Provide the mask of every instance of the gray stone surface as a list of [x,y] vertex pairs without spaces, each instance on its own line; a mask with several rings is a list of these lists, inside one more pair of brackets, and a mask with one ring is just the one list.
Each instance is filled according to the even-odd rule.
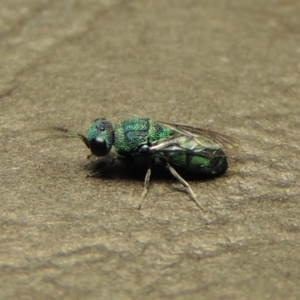
[[[300,1],[214,1],[140,1],[82,0],[42,1],[30,0],[22,1],[0,0],[0,118],[1,152],[0,163],[1,197],[0,216],[0,299],[296,299],[300,298],[299,142],[300,114]],[[210,211],[203,213],[175,181],[158,167],[153,176],[150,189],[142,210],[137,211],[143,186],[143,177],[119,165],[107,176],[96,178],[84,178],[91,168],[86,158],[89,152],[79,140],[63,138],[45,129],[48,125],[63,126],[84,133],[87,125],[97,117],[105,117],[114,121],[133,114],[149,116],[156,119],[214,129],[237,137],[241,142],[240,156],[232,159],[228,174],[214,180],[206,181],[188,178],[193,189]]]

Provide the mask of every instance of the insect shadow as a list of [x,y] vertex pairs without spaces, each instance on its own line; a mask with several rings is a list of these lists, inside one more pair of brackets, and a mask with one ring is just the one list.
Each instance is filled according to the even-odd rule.
[[[88,162],[84,167],[87,173],[86,177],[100,178],[104,178],[110,180],[123,180],[125,181],[136,180],[144,182],[145,175],[148,169],[148,165],[142,165],[134,163],[129,164],[125,163],[117,162],[112,166],[108,166],[109,164],[109,159],[105,159],[97,160],[98,159]],[[152,168],[153,173],[152,173],[151,177],[155,181],[162,181],[169,180],[175,183],[179,182],[161,162],[157,161],[157,162]],[[216,177],[220,177],[224,174],[220,174],[217,176],[202,175],[185,169],[184,167],[174,166],[178,172],[184,176],[188,181],[195,182],[206,182],[214,180]]]

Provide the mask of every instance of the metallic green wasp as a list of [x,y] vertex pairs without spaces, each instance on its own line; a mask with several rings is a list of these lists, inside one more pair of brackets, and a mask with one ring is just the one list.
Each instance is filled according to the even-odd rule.
[[188,126],[155,121],[149,118],[143,117],[131,117],[131,118],[119,121],[113,126],[111,122],[103,118],[96,119],[88,128],[87,136],[62,128],[55,128],[74,136],[80,138],[95,156],[106,156],[111,150],[113,145],[118,155],[112,159],[109,165],[113,165],[116,159],[126,162],[134,162],[138,164],[145,164],[149,166],[144,181],[144,189],[142,195],[142,200],[146,195],[148,189],[151,173],[151,169],[158,158],[163,164],[184,187],[198,206],[202,208],[200,203],[189,185],[177,172],[173,166],[178,166],[193,172],[204,175],[215,176],[222,174],[227,170],[228,166],[227,155],[236,151],[238,147],[238,142],[234,139],[228,136],[212,131]]

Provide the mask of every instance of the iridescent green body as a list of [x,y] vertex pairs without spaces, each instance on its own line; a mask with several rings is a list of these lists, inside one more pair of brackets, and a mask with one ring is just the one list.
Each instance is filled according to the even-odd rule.
[[189,185],[176,171],[173,166],[178,166],[190,171],[200,174],[211,176],[215,176],[224,173],[228,166],[227,158],[225,154],[232,148],[237,148],[238,144],[233,138],[211,131],[189,126],[160,122],[144,117],[133,117],[128,119],[119,121],[114,126],[107,120],[103,118],[97,119],[89,126],[87,136],[61,128],[55,128],[74,136],[80,138],[95,156],[106,156],[111,150],[113,145],[119,155],[111,161],[110,166],[114,163],[117,158],[126,162],[131,162],[148,165],[148,169],[145,177],[144,188],[142,199],[146,195],[150,179],[151,169],[156,160],[159,159],[170,172],[182,183],[198,206],[202,207]]
[[222,151],[216,144],[216,148],[210,150],[213,151],[219,151],[221,155],[220,156],[208,157],[193,154],[192,149],[189,149],[188,139],[185,146],[183,141],[183,147],[186,146],[186,152],[168,152],[160,151],[152,154],[141,150],[144,145],[151,147],[153,143],[167,139],[174,138],[180,135],[176,130],[167,127],[149,118],[133,117],[129,119],[117,122],[114,127],[114,145],[118,154],[126,158],[133,158],[134,162],[144,164],[149,163],[156,158],[164,159],[170,163],[184,168],[190,171],[200,174],[214,176],[225,172],[228,166],[227,159]]

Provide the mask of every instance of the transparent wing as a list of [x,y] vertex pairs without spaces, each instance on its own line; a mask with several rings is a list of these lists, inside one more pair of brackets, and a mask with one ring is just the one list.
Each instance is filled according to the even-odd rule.
[[158,122],[162,125],[177,132],[174,136],[164,139],[156,141],[152,144],[149,150],[152,153],[162,152],[187,153],[191,153],[194,155],[209,157],[228,156],[232,156],[237,154],[239,149],[239,142],[235,139],[229,136],[221,134],[217,132],[205,129],[184,125],[161,122]]

